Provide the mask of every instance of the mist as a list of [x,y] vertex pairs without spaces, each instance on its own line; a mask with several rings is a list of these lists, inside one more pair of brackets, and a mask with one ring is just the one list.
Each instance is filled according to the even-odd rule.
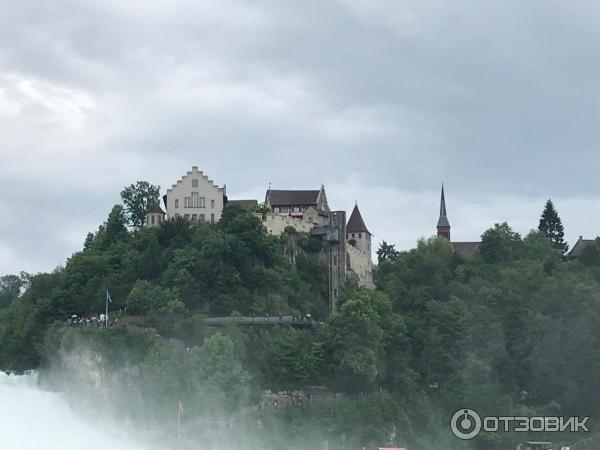
[[92,422],[90,418],[76,412],[69,404],[64,394],[44,390],[38,386],[38,375],[34,372],[22,375],[10,375],[0,371],[0,417],[1,439],[0,446],[4,449],[35,450],[43,449],[54,450],[79,450],[86,446],[97,448],[116,450],[148,450],[150,447],[134,442],[123,429],[119,429],[118,425],[96,420]]
[[[229,449],[246,450],[261,448],[280,448],[281,441],[276,442],[283,427],[276,425],[276,434],[256,427],[256,421],[249,417],[258,412],[257,407],[238,407],[226,415],[218,406],[210,412],[199,416],[191,412],[193,401],[188,397],[173,397],[171,402],[160,395],[161,389],[178,385],[177,376],[155,379],[141,365],[130,360],[127,352],[115,345],[111,349],[113,353],[112,358],[118,358],[118,365],[105,353],[91,348],[78,339],[74,347],[61,345],[46,367],[19,375],[0,372],[0,430],[2,430],[1,449],[36,450],[79,450],[88,446],[113,450],[225,450]],[[315,431],[314,435],[301,444],[288,442],[288,449],[321,449],[319,434]],[[179,424],[177,398],[182,398],[185,403],[185,411],[181,413]]]

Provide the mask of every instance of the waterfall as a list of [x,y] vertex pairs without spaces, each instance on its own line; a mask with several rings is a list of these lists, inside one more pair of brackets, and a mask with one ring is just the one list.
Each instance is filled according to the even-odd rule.
[[145,450],[149,448],[135,443],[129,434],[116,424],[104,423],[84,417],[71,408],[62,394],[43,390],[38,385],[36,372],[20,375],[0,373],[0,448],[8,450],[80,450],[84,448],[94,448],[110,450]]

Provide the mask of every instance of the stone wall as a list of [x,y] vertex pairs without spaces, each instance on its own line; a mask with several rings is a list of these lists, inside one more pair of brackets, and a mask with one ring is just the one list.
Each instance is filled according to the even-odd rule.
[[358,278],[358,282],[361,287],[373,288],[374,286],[372,274],[372,262],[370,253],[366,253],[347,243],[346,247],[348,260],[349,260],[349,266],[352,271]]
[[275,213],[270,213],[264,214],[256,213],[255,216],[261,220],[268,233],[279,237],[284,231],[286,227],[291,226],[295,228],[297,232],[309,233],[314,228],[316,224],[303,220],[303,218],[294,217],[287,215],[283,215]]

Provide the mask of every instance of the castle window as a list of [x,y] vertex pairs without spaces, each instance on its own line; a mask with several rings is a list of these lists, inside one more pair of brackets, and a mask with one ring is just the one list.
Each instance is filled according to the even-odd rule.
[[198,179],[192,179],[192,187],[196,188],[197,186],[198,188]]
[[334,289],[334,298],[337,298],[337,289]]
[[185,214],[184,216],[185,220],[188,220],[189,222],[190,218],[190,214]]
[[179,208],[179,199],[175,199],[174,204],[175,208]]
[[215,215],[213,212],[211,215],[211,223],[214,224],[215,222]]
[[352,238],[355,238],[355,233],[352,233]]
[[184,200],[184,204],[185,208],[204,208],[205,206],[205,197],[201,197],[199,196],[199,192],[191,192],[191,197],[185,197]]
[[337,255],[334,255],[333,260],[333,265],[337,265]]
[[362,239],[362,233],[360,233],[358,235],[360,240],[361,237]]
[[215,200],[213,199],[211,199],[211,208],[214,209],[215,207]]
[[155,216],[153,215],[150,216],[151,222],[151,224],[155,224]]
[[176,219],[180,218],[180,214],[179,213],[175,213],[175,217]]
[[201,223],[205,223],[205,216],[204,214],[200,214],[199,217],[200,224]]

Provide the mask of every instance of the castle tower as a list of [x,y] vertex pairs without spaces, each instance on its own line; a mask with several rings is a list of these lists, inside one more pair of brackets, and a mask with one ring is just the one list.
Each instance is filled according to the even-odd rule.
[[362,217],[357,204],[355,206],[348,221],[346,228],[346,240],[348,242],[359,250],[369,255],[371,254],[371,234],[367,228]]
[[159,205],[155,205],[150,208],[146,214],[146,218],[145,225],[147,227],[156,227],[160,226],[163,221],[164,223],[165,217],[165,213]]
[[445,202],[444,187],[442,183],[441,195],[440,208],[440,213],[437,225],[437,237],[443,237],[450,240],[450,231],[451,227],[447,217],[446,206]]
[[357,205],[356,204],[347,223],[346,230],[346,244],[347,262],[350,269],[357,278],[358,284],[361,287],[373,288],[371,244],[372,235],[366,226]]

